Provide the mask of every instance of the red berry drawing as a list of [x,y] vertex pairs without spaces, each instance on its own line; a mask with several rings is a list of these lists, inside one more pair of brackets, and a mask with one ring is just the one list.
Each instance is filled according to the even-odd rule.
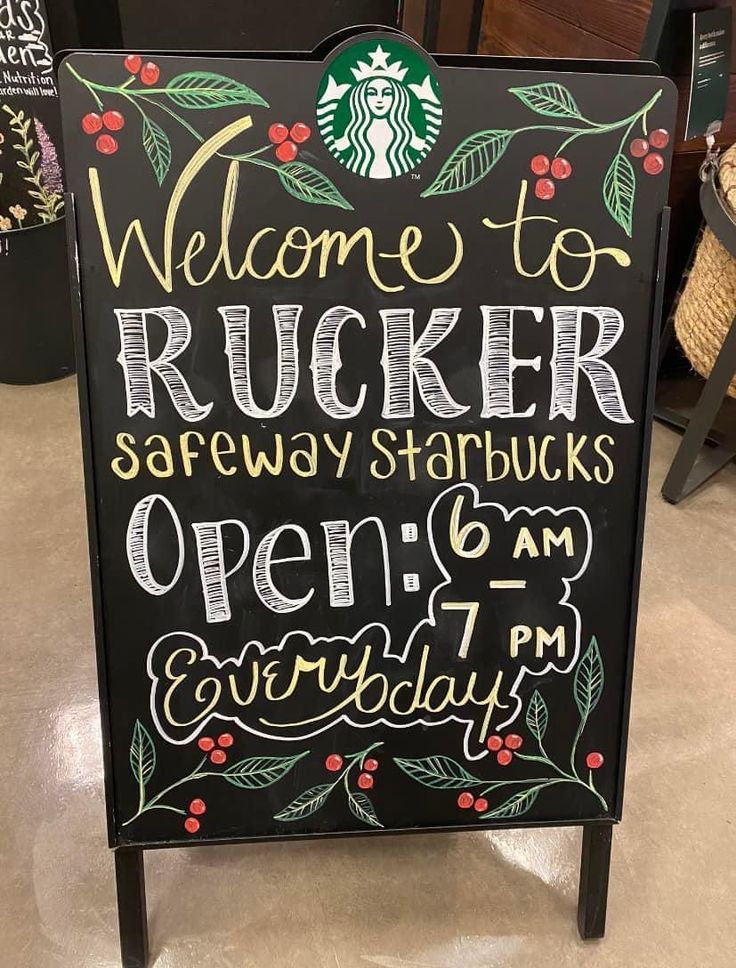
[[462,809],[468,809],[473,806],[474,801],[474,797],[471,793],[466,791],[461,793],[458,797],[457,802],[458,806]]
[[220,747],[227,748],[231,747],[234,743],[234,739],[232,735],[228,733],[224,733],[218,736],[217,743]]
[[91,112],[83,116],[81,123],[83,131],[89,135],[95,134],[101,130],[103,125],[102,118],[98,114]]
[[656,175],[663,171],[665,164],[662,155],[656,152],[651,152],[644,158],[643,165],[644,170],[647,174]]
[[311,135],[311,130],[308,125],[303,122],[296,122],[291,128],[289,132],[289,137],[298,144],[306,142]]
[[340,754],[334,753],[329,755],[328,755],[325,761],[325,765],[326,769],[332,772],[337,772],[343,767],[343,758]]
[[96,141],[96,149],[101,153],[107,155],[114,154],[118,149],[118,142],[112,135],[106,134],[101,134]]
[[141,83],[148,86],[152,86],[159,80],[160,70],[156,64],[152,62],[147,62],[142,68],[140,72],[140,79]]
[[285,141],[289,134],[289,130],[286,125],[279,123],[272,123],[268,130],[268,139],[274,144],[278,145]]
[[198,741],[198,748],[204,752],[208,752],[214,749],[215,743],[212,738],[207,736],[202,736]]
[[496,752],[503,747],[503,741],[499,735],[493,735],[488,738],[486,745],[490,751]]
[[501,749],[497,754],[497,762],[502,766],[508,766],[511,762],[513,758],[513,753],[508,749]]
[[523,740],[521,736],[512,733],[507,735],[505,738],[504,743],[508,750],[519,750],[523,744]]
[[130,54],[125,58],[124,63],[125,68],[132,74],[136,74],[140,71],[142,64],[142,59],[140,55],[136,54]]
[[189,812],[194,815],[199,816],[203,815],[206,811],[206,805],[204,801],[200,798],[196,798],[191,801],[189,808]]
[[567,179],[572,174],[572,165],[565,157],[557,157],[552,160],[550,169],[553,177],[562,180]]
[[278,159],[283,162],[288,162],[292,161],[297,157],[298,149],[295,143],[287,140],[277,146],[275,154]]
[[586,757],[586,764],[590,770],[600,769],[604,762],[604,756],[599,752],[595,751],[589,753]]
[[474,810],[479,813],[485,812],[488,808],[489,804],[487,799],[483,797],[479,797],[473,805]]
[[213,764],[220,765],[224,764],[227,759],[227,754],[222,750],[218,749],[214,749],[210,754],[210,760]]
[[550,168],[550,162],[548,157],[542,154],[538,154],[531,159],[530,166],[531,170],[534,174],[539,176],[547,174]]
[[374,772],[378,769],[379,763],[375,758],[368,758],[364,760],[363,766],[364,770],[370,772]]
[[363,790],[367,790],[372,788],[374,784],[374,777],[369,773],[364,772],[360,773],[357,779],[357,784],[359,788]]
[[102,116],[102,123],[109,131],[117,131],[123,128],[125,123],[124,116],[119,111],[113,110],[107,110]]
[[649,145],[648,141],[642,138],[636,138],[631,141],[629,148],[630,152],[633,157],[640,158],[645,156],[649,149]]
[[555,193],[555,184],[550,178],[539,178],[535,185],[535,193],[536,197],[542,200],[549,200],[553,198]]
[[659,149],[663,149],[668,145],[670,136],[668,132],[664,129],[656,129],[650,133],[649,140],[652,147]]
[[189,817],[185,820],[184,825],[185,829],[188,833],[193,834],[197,833],[200,828],[200,822],[194,817]]

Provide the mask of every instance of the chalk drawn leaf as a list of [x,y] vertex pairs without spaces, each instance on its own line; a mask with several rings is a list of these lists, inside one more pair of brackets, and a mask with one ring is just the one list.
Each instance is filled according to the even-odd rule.
[[139,720],[135,721],[129,755],[131,769],[136,780],[140,786],[145,786],[153,774],[156,764],[156,752],[154,744],[149,733]]
[[561,84],[554,82],[521,87],[510,88],[509,92],[519,98],[525,105],[538,114],[549,117],[583,119],[581,112],[569,90]]
[[574,697],[580,713],[582,722],[584,723],[600,699],[604,685],[604,672],[602,660],[596,637],[593,637],[588,648],[579,663],[576,669],[573,687]]
[[604,177],[603,189],[604,203],[612,217],[624,230],[629,237],[631,237],[634,202],[636,186],[636,176],[632,165],[627,156],[618,152],[614,157]]
[[277,167],[277,174],[285,190],[294,197],[307,203],[331,205],[346,210],[352,210],[352,205],[346,200],[327,176],[306,163],[293,161]]
[[395,758],[394,762],[401,770],[413,779],[428,787],[435,789],[463,789],[469,786],[484,786],[488,783],[471,774],[459,763],[450,757],[442,755],[437,755],[424,758]]
[[483,130],[475,133],[464,140],[456,147],[444,163],[434,180],[427,189],[421,193],[421,197],[448,194],[466,190],[479,182],[487,175],[502,156],[515,132],[508,130]]
[[328,783],[312,787],[302,793],[282,810],[273,817],[277,820],[287,822],[297,821],[307,817],[318,811],[323,805],[333,788],[333,784]]
[[549,717],[548,708],[545,701],[537,689],[532,695],[528,704],[526,714],[526,722],[527,726],[536,739],[541,743],[545,734],[548,724]]
[[162,92],[178,107],[199,110],[246,104],[268,107],[267,102],[255,91],[241,82],[221,74],[207,71],[189,71],[176,76],[167,83]]
[[351,811],[357,819],[369,825],[381,828],[383,826],[378,819],[373,804],[367,795],[360,791],[348,791],[348,804]]
[[526,790],[516,792],[509,798],[497,807],[481,815],[481,819],[504,819],[513,818],[525,813],[532,807],[540,791],[547,784],[540,784]]
[[293,756],[260,756],[247,758],[239,761],[220,774],[229,783],[241,789],[261,789],[272,785],[286,776],[298,761],[307,754],[303,752]]
[[171,164],[171,146],[168,137],[163,129],[155,122],[144,115],[143,121],[142,134],[143,145],[154,171],[159,186],[163,183]]

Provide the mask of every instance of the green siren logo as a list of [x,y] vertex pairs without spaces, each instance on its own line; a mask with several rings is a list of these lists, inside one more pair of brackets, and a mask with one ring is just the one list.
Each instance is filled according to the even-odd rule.
[[436,142],[442,121],[442,109],[438,84],[429,71],[426,63],[411,47],[389,40],[358,42],[337,57],[322,77],[317,100],[317,123],[323,140],[331,154],[350,171],[374,179],[392,178],[408,172],[421,162]]

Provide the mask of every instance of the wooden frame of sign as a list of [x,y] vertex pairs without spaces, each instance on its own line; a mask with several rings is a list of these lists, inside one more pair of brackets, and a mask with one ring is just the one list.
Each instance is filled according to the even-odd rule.
[[[621,815],[657,337],[668,211],[665,204],[675,90],[648,66],[430,56],[400,32],[360,28],[334,36],[311,55],[134,55],[84,52],[67,56],[59,68],[70,191],[70,263],[77,299],[77,348],[110,847],[115,849],[123,961],[127,968],[147,963],[143,849],[320,835],[572,825],[584,827],[578,924],[583,938],[603,935],[612,826]],[[643,130],[656,150],[640,152]]]

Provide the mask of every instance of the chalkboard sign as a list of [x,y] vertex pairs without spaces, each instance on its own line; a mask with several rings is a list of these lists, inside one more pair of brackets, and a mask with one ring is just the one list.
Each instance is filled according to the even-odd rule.
[[620,816],[648,437],[649,380],[660,221],[666,198],[675,89],[661,77],[526,70],[444,66],[400,33],[363,31],[311,59],[75,53],[59,66],[68,177],[74,199],[81,312],[79,353],[111,845],[140,847],[303,835],[617,820]]
[[0,292],[3,306],[0,315],[0,382],[19,384],[42,382],[59,378],[74,371],[68,272],[66,260],[60,111],[44,0],[1,0],[0,5]]
[[58,94],[53,73],[45,10],[41,0],[6,0],[0,7],[0,233],[49,224],[63,215],[63,177],[57,147],[60,137]]

